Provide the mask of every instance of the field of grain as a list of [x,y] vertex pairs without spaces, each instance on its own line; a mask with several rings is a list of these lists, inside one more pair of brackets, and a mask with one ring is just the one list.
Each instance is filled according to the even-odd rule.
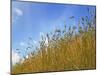
[[[12,72],[13,74],[24,73],[44,72],[57,71],[77,70],[94,69],[96,68],[96,20],[96,15],[89,14],[93,16],[90,18],[86,17],[88,16],[82,17],[80,18],[78,22],[78,25],[72,26],[70,26],[64,25],[64,27],[61,31],[61,29],[55,29],[53,32],[47,33],[45,37],[43,36],[41,36],[41,40],[42,39],[39,43],[39,47],[35,49],[38,51],[35,53],[31,53],[31,56],[27,59],[25,59],[23,63],[17,63],[16,65],[12,66]],[[46,38],[48,38],[48,44],[45,44]]]

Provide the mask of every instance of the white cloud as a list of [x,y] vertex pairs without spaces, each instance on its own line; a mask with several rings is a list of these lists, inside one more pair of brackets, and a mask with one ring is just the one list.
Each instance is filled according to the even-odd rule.
[[12,64],[14,65],[19,62],[20,62],[21,58],[20,55],[12,50]]
[[20,46],[26,46],[26,43],[24,42],[20,42]]
[[23,11],[21,9],[17,8],[15,8],[15,13],[20,16],[24,15],[23,14]]
[[36,44],[37,44],[37,41],[33,40],[33,43]]
[[14,8],[12,12],[13,16],[12,17],[12,23],[16,23],[16,22],[19,18],[19,17],[23,15],[23,11],[22,10],[18,8]]

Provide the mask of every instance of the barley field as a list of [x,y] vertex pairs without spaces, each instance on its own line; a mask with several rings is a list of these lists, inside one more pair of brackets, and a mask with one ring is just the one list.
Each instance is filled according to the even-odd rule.
[[[23,63],[20,62],[13,66],[12,67],[12,74],[27,73],[45,72],[60,71],[66,71],[77,70],[81,70],[96,69],[96,15],[94,15],[90,13],[90,16],[93,16],[89,19],[86,15],[85,17],[80,17],[79,22],[78,20],[78,25],[72,26],[63,25],[63,29],[56,29],[53,31],[49,33],[46,33],[46,36],[41,36],[42,41],[39,41],[39,47],[36,48],[37,52],[32,52],[28,58],[26,60],[26,57]],[[46,37],[48,40],[48,44],[44,43],[46,42]]]

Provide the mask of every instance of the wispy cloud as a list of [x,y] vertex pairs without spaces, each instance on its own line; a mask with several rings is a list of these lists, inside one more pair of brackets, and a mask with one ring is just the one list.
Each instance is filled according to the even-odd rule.
[[24,42],[20,42],[20,46],[26,46],[26,43]]
[[37,44],[37,41],[33,40],[33,43],[36,44]]
[[20,9],[15,7],[13,10],[12,15],[13,13],[12,19],[12,23],[16,23],[16,22],[19,18],[19,17],[23,16],[23,11]]
[[15,13],[19,16],[22,16],[23,15],[23,11],[21,9],[17,8],[14,9]]
[[21,58],[19,54],[13,51],[15,50],[12,50],[12,51],[12,64],[14,65],[19,62],[20,62]]

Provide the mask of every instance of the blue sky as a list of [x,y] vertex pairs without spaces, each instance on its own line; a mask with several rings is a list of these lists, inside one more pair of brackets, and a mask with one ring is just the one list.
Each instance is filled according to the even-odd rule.
[[[59,4],[43,3],[26,2],[24,2],[12,1],[12,50],[15,51],[17,51],[14,49],[18,48],[22,49],[21,54],[22,55],[26,54],[27,53],[23,52],[23,49],[26,48],[28,40],[28,37],[32,37],[33,41],[34,39],[35,45],[40,39],[40,34],[42,33],[46,33],[51,32],[57,27],[62,29],[66,23],[68,26],[72,25],[77,25],[78,21],[81,18],[79,17],[89,16],[89,12],[88,14],[87,9],[88,8],[92,10],[96,8],[93,6],[83,6],[77,5]],[[70,16],[74,16],[76,18],[74,19],[69,19]]]

